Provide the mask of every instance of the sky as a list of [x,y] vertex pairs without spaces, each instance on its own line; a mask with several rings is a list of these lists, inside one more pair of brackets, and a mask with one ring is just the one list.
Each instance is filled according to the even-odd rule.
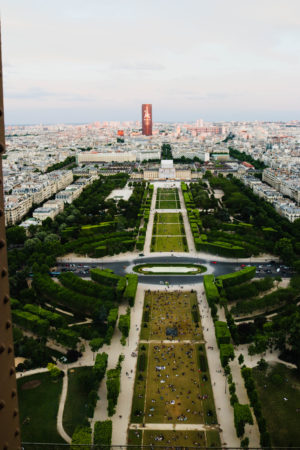
[[300,120],[300,0],[1,0],[2,46],[4,80],[5,124],[58,123],[84,123],[96,121],[121,121],[140,120],[142,103],[153,103],[153,121],[194,121],[201,118],[205,121],[258,120]]

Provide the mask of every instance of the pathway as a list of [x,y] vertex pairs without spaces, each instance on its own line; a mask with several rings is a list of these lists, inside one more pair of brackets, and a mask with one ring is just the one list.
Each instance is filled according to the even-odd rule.
[[57,418],[57,430],[60,435],[67,443],[71,443],[71,438],[65,431],[63,425],[63,415],[65,403],[67,395],[68,387],[68,373],[67,369],[62,370],[64,373],[62,390],[59,403],[59,406]]
[[150,212],[149,219],[146,232],[144,248],[144,253],[145,255],[149,255],[151,250],[151,244],[152,234],[154,219],[155,208],[157,195],[157,186],[154,185],[154,187],[151,204],[150,208]]

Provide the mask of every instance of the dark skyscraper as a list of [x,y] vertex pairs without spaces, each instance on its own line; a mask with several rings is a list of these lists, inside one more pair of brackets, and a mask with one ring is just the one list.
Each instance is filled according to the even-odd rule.
[[147,136],[151,136],[152,134],[152,104],[143,104],[142,107],[142,134]]

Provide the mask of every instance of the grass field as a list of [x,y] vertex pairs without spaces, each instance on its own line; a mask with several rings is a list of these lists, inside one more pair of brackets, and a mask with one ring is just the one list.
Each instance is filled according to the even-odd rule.
[[88,392],[86,391],[84,383],[80,379],[80,377],[87,374],[92,373],[92,367],[79,367],[81,368],[70,369],[68,372],[68,390],[67,397],[64,410],[63,419],[63,425],[67,433],[68,433],[71,437],[77,425],[80,425],[84,423],[84,420],[87,415],[86,409]]
[[176,189],[170,189],[158,188],[157,192],[156,207],[158,209],[180,209],[180,203],[179,199],[178,190]]
[[62,386],[62,380],[61,378],[56,381],[52,380],[49,373],[43,373],[21,378],[17,380],[20,414],[20,420],[22,440],[30,442],[64,443],[64,441],[57,432],[56,426],[56,422],[58,407]]
[[[143,321],[146,317],[148,324],[147,328],[144,326],[146,322],[142,321],[142,325],[140,339],[160,340],[164,340],[168,338],[166,332],[167,328],[178,328],[178,336],[173,338],[176,340],[189,340],[193,339],[201,341],[203,338],[201,322],[197,324],[192,315],[192,310],[194,315],[196,309],[198,312],[197,301],[197,296],[195,292],[181,291],[162,292],[156,291],[150,291],[145,294]],[[197,311],[198,317],[199,322],[199,314]]]
[[149,430],[145,430],[143,437],[143,445],[152,445],[167,446],[168,448],[185,447],[189,447],[198,446],[205,447],[206,444],[205,433],[204,431],[175,431]]
[[202,400],[200,393],[200,379],[198,371],[197,357],[194,345],[188,344],[157,344],[151,343],[149,349],[148,364],[147,383],[145,403],[145,421],[149,423],[204,423]]
[[139,346],[139,351],[137,365],[137,371],[135,381],[133,399],[132,403],[131,422],[134,423],[143,423],[144,404],[145,400],[146,384],[147,370],[148,354],[149,348],[148,344],[144,344]]
[[170,431],[162,430],[142,430],[129,430],[128,437],[128,444],[133,446],[128,448],[131,450],[136,449],[141,447],[133,447],[137,445],[149,445],[167,449],[173,449],[199,446],[204,447],[221,447],[220,437],[218,432],[213,430],[205,431],[180,431],[174,430]]
[[158,224],[154,225],[154,230],[153,234],[157,236],[158,235],[182,235],[182,227],[184,226],[179,223],[177,224],[164,224],[156,223]]
[[170,223],[180,223],[180,217],[181,213],[156,213],[157,221],[157,223],[163,224]]
[[[267,425],[267,431],[270,433],[272,444],[278,447],[291,447],[299,446],[300,440],[300,377],[295,370],[291,370],[281,364],[275,364],[277,365],[267,371],[261,371],[257,369],[252,370],[262,408],[263,416],[265,417]],[[278,374],[281,378],[275,382],[273,378],[274,374]]]
[[155,240],[152,236],[151,247],[151,251],[154,252],[187,252],[188,250],[185,236],[166,236],[168,237],[162,236],[155,236]]

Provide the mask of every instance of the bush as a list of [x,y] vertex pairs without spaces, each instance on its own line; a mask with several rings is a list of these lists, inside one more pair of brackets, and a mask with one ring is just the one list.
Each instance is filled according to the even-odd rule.
[[256,272],[256,267],[254,266],[252,267],[247,267],[237,272],[232,273],[224,275],[218,276],[217,279],[222,281],[224,288],[235,285],[240,284],[254,277]]
[[24,310],[41,317],[44,319],[49,321],[50,325],[57,327],[65,327],[66,325],[66,321],[64,317],[62,315],[52,312],[41,307],[33,304],[27,304],[24,306]]
[[118,282],[120,278],[119,276],[114,274],[113,272],[108,269],[103,270],[99,269],[95,268],[97,269],[91,269],[90,271],[91,279],[101,284],[113,286],[117,286]]
[[108,415],[111,416],[115,413],[115,409],[117,402],[120,390],[120,381],[121,367],[121,363],[125,356],[121,355],[120,354],[118,363],[115,369],[111,369],[107,371],[107,377],[106,382],[107,388],[108,410]]
[[[81,445],[79,449],[86,450],[90,450],[90,446],[92,443],[92,431],[90,427],[88,426],[77,426],[75,430],[72,437],[72,444],[77,444],[73,446],[71,446],[71,450],[78,450],[78,445]],[[84,444],[88,444],[88,446],[81,446]]]
[[230,344],[231,338],[231,334],[226,322],[216,321],[215,324],[215,332],[218,345],[220,347],[221,344]]
[[138,283],[138,276],[134,274],[128,274],[130,275],[126,275],[127,285],[124,292],[124,300],[127,301],[128,301],[129,305],[132,306],[134,305],[135,299]]
[[128,337],[130,328],[130,308],[128,308],[127,313],[123,315],[120,315],[119,320],[118,326],[124,338]]
[[107,366],[108,355],[104,352],[100,354],[97,354],[95,362],[93,369],[99,381],[100,382],[104,377]]
[[48,320],[42,319],[36,315],[29,312],[15,309],[11,310],[13,322],[33,332],[43,336],[48,336],[49,324]]
[[225,367],[228,363],[230,359],[233,360],[234,358],[234,348],[232,344],[220,344],[220,358],[222,366]]
[[99,422],[101,421],[95,422],[94,431],[94,445],[103,445],[109,447],[110,447],[111,443],[112,433],[112,421],[110,420],[106,420],[106,421]]
[[235,402],[234,407],[234,421],[237,434],[238,438],[239,437],[243,436],[244,432],[244,428],[246,423],[253,424],[253,420],[249,405],[243,405]]

